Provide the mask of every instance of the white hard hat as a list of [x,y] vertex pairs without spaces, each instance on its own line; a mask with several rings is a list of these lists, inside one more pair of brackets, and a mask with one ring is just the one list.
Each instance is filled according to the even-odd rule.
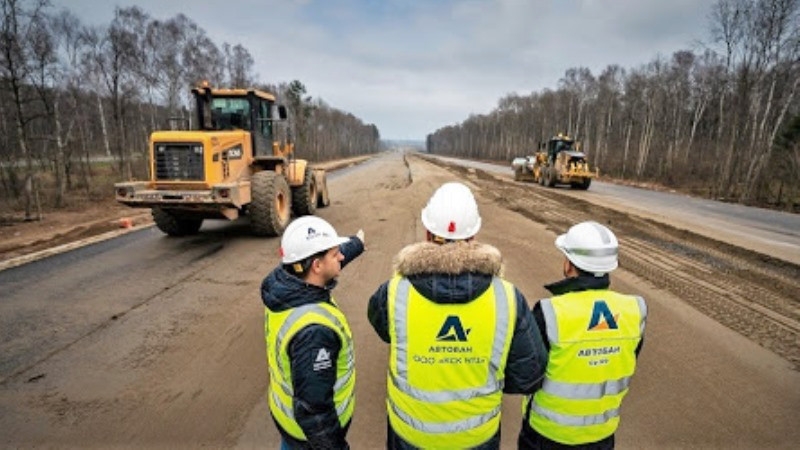
[[284,232],[281,243],[282,264],[289,264],[300,261],[317,253],[336,247],[350,239],[339,237],[334,228],[325,220],[316,216],[302,216],[291,223]]
[[426,229],[435,235],[446,239],[459,240],[467,239],[476,235],[481,226],[481,219],[478,212],[477,204],[473,195],[469,188],[463,184],[455,182],[448,182],[439,187],[430,199],[426,207],[422,210],[421,217],[422,222]]
[[565,234],[559,235],[555,241],[555,246],[564,253],[567,258],[577,267],[598,276],[612,271],[618,267],[618,241],[613,232],[605,226],[593,221],[587,221],[572,226]]

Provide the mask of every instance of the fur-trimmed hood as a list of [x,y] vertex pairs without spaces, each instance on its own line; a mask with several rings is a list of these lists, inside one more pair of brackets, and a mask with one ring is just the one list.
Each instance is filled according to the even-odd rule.
[[411,281],[412,285],[425,297],[438,303],[464,303],[475,299],[488,288],[494,276],[502,276],[503,267],[501,252],[493,246],[472,241],[468,242],[460,241],[441,245],[429,242],[414,243],[404,248],[394,258],[394,270]]
[[478,273],[492,275],[501,275],[502,269],[502,257],[500,251],[493,246],[472,241],[459,241],[441,245],[429,242],[422,242],[409,245],[402,249],[395,258],[394,263],[395,270],[405,276],[426,273],[454,274],[465,273]]

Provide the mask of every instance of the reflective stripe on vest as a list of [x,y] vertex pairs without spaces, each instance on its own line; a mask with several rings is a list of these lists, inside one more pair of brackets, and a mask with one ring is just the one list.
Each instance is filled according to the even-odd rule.
[[635,350],[644,332],[647,310],[644,300],[640,297],[622,295],[608,290],[596,290],[570,293],[540,301],[551,349],[543,387],[533,396],[528,419],[529,423],[537,432],[554,441],[571,445],[590,443],[606,438],[615,432],[619,422],[619,406],[628,389],[636,364]]
[[631,377],[626,377],[619,379],[596,383],[570,383],[557,381],[545,378],[543,383],[542,390],[555,396],[573,399],[585,399],[598,398],[607,395],[615,395],[620,393],[629,387]]
[[[422,432],[440,434],[468,431],[486,423],[498,415],[501,410],[500,406],[497,407],[485,414],[458,422],[437,423],[425,422],[414,418],[400,410],[396,406],[390,402],[389,404],[394,414],[398,415],[403,422],[410,424],[416,429]],[[438,435],[437,440],[446,439]]]
[[[452,447],[467,447],[480,444],[493,436],[499,425],[501,397],[505,364],[516,319],[515,296],[511,285],[495,277],[490,288],[470,304],[436,304],[422,297],[405,277],[396,276],[389,284],[389,330],[393,345],[388,380],[388,410],[393,429],[405,440],[417,446],[426,447],[440,445],[443,439]],[[421,307],[438,312],[451,318],[459,310],[459,317],[494,317],[492,328],[484,327],[472,336],[490,336],[491,340],[477,342],[473,345],[468,337],[472,328],[465,326],[464,342],[447,341],[456,347],[461,346],[473,351],[482,343],[486,358],[479,364],[469,364],[471,359],[480,360],[481,356],[453,356],[430,353],[431,349],[449,346],[437,341],[436,330],[419,326],[423,319],[416,320],[412,328],[408,320],[409,314]],[[423,356],[429,362],[421,365],[417,362],[417,377],[441,379],[445,374],[434,366],[442,363],[440,359],[457,359],[464,369],[465,380],[483,379],[478,383],[459,383],[453,379],[453,386],[442,386],[433,390],[414,385],[409,381],[411,360],[421,357],[410,344],[409,333],[430,333],[431,346],[428,353]],[[415,334],[417,346],[426,339]],[[411,302],[426,302],[415,307]],[[453,408],[452,402],[460,402]]]
[[[343,314],[333,306],[326,303],[315,303],[280,312],[273,312],[265,308],[265,330],[270,378],[269,406],[273,416],[289,434],[300,440],[305,440],[305,435],[295,419],[293,408],[294,391],[291,382],[291,363],[288,357],[287,347],[293,336],[308,325],[320,324],[332,329],[339,335],[342,345],[337,361],[337,379],[334,386],[334,402],[341,425],[346,424],[351,419],[354,406],[354,396],[355,366],[351,332]],[[277,333],[271,333],[269,328],[277,328]]]

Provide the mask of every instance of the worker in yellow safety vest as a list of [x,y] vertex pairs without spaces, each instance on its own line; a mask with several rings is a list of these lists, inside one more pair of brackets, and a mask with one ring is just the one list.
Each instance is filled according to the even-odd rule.
[[426,241],[409,245],[401,250],[395,259],[395,275],[379,287],[369,300],[368,318],[379,337],[390,345],[390,358],[387,379],[387,410],[388,416],[387,449],[458,449],[499,449],[500,438],[501,400],[503,393],[531,393],[543,376],[546,357],[544,345],[524,296],[510,283],[501,278],[501,254],[495,247],[473,240],[481,225],[477,204],[470,189],[462,183],[446,183],[436,190],[421,214],[422,223],[426,229]]
[[614,449],[614,434],[619,424],[621,401],[628,391],[642,345],[647,313],[646,303],[642,297],[622,294],[609,290],[609,273],[618,267],[618,241],[613,232],[594,220],[573,225],[565,234],[556,237],[555,245],[564,254],[563,269],[565,279],[545,286],[554,296],[540,300],[534,307],[533,313],[550,353],[544,380],[540,388],[523,402],[524,418],[518,441],[519,449]]
[[265,309],[265,335],[269,375],[268,405],[273,419],[282,437],[280,449],[349,449],[346,437],[355,406],[354,389],[356,375],[352,335],[347,320],[332,298],[331,293],[341,269],[364,251],[364,233],[360,230],[355,237],[341,238],[328,222],[316,216],[304,216],[295,220],[286,228],[281,241],[282,262],[262,281],[261,294]]

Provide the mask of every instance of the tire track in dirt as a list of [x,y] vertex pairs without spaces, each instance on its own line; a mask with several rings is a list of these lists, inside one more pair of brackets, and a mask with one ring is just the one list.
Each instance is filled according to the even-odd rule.
[[469,180],[481,188],[481,194],[492,201],[544,225],[555,233],[563,233],[570,225],[589,219],[608,224],[616,233],[621,243],[620,266],[660,288],[677,296],[706,315],[788,360],[800,371],[800,301],[797,294],[800,290],[800,266],[641,217],[624,213],[563,194],[559,190],[500,178],[479,169],[470,169],[431,158],[424,158]]

